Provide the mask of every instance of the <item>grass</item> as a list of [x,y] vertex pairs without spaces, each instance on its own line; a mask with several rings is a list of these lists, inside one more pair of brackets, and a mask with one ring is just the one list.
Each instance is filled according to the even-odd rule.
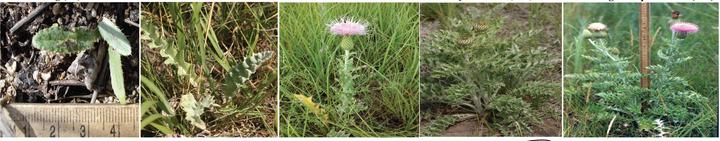
[[[344,131],[354,137],[413,137],[418,136],[418,32],[418,3],[281,3],[280,8],[281,17],[280,34],[281,38],[280,43],[281,56],[280,61],[280,137],[303,137],[326,136],[333,131]],[[339,103],[338,99],[333,98],[335,94],[332,88],[339,88],[339,84],[336,80],[339,76],[335,60],[343,53],[339,46],[341,36],[330,34],[326,25],[330,21],[343,16],[350,16],[367,20],[370,24],[370,34],[365,36],[352,36],[356,46],[351,50],[356,52],[354,65],[359,68],[352,73],[359,76],[355,81],[355,85],[359,90],[356,98],[369,108],[353,116],[355,122],[345,125],[339,124],[341,120],[332,106]],[[326,120],[318,118],[301,104],[294,94],[312,97],[312,102],[320,104],[320,108],[325,109],[330,117]]]
[[[700,26],[700,32],[689,35],[681,44],[693,59],[670,69],[675,73],[689,82],[691,89],[710,99],[703,109],[713,108],[709,111],[717,111],[718,105],[718,34],[717,30],[718,24],[718,4],[714,3],[651,3],[651,38],[656,35],[652,46],[651,57],[651,65],[660,62],[659,58],[655,56],[658,48],[665,45],[661,38],[669,38],[671,33],[666,23],[670,18],[671,11],[678,11],[682,13],[682,20],[694,23]],[[633,69],[638,69],[639,65],[638,16],[638,3],[630,3],[616,4],[612,3],[566,3],[564,9],[565,14],[564,29],[564,70],[565,74],[580,73],[594,66],[579,55],[590,53],[593,47],[578,36],[590,23],[601,22],[608,26],[608,44],[616,46],[619,50],[619,56],[630,56],[634,59],[630,64],[635,64]],[[586,121],[583,113],[598,107],[584,106],[587,89],[582,89],[578,86],[566,83],[564,93],[583,93],[582,96],[565,95],[565,107],[564,132],[566,137],[592,137],[607,136],[608,125]],[[695,119],[685,127],[672,127],[670,135],[679,137],[692,136],[706,137],[711,136],[717,137],[717,112],[713,114],[705,114]],[[694,125],[715,123],[714,130],[702,130]],[[615,136],[647,136],[636,132]]]
[[[539,36],[534,36],[528,41],[527,46],[532,47],[548,47],[547,51],[555,52],[560,55],[561,47],[561,25],[562,21],[560,15],[561,7],[561,3],[523,4],[518,4],[512,3],[492,17],[509,16],[497,37],[501,40],[513,35],[526,32],[531,29],[542,30]],[[427,37],[432,37],[434,31],[439,29],[452,30],[451,21],[448,19],[460,19],[462,14],[468,15],[466,8],[472,6],[480,9],[481,14],[500,4],[500,3],[465,4],[457,3],[424,3],[420,5],[422,25],[427,27],[421,28],[421,35],[428,40],[436,40]],[[547,104],[540,107],[540,109],[532,109],[539,111],[540,115],[538,115],[544,123],[535,125],[533,134],[519,135],[522,136],[560,136],[560,125],[561,117],[560,113],[555,111],[561,107],[560,103],[561,95],[559,94],[552,98]],[[500,135],[500,129],[491,127],[489,122],[482,118],[475,118],[464,122],[475,122],[478,124],[477,128],[466,132],[463,126],[454,127],[463,131],[462,132],[446,133],[442,136],[496,136]],[[540,72],[535,79],[544,81],[559,82],[561,78],[561,67],[559,64],[553,68]],[[429,105],[430,109],[438,109],[444,111],[445,107],[437,107],[436,103],[429,103],[421,99],[421,105]],[[430,117],[423,117],[423,124],[429,122],[427,118],[431,118],[435,116],[432,112],[427,112]],[[451,114],[458,111],[462,111],[462,108],[452,108],[451,112],[442,114]],[[435,23],[439,24],[437,29],[432,28]],[[421,49],[429,49],[431,47],[421,46]],[[560,59],[559,55],[551,59]],[[422,107],[424,113],[425,106]],[[540,130],[545,131],[540,134]],[[556,124],[552,125],[551,122]]]
[[[224,86],[226,73],[239,62],[255,53],[267,51],[277,51],[277,3],[143,3],[142,15],[144,21],[158,28],[157,33],[165,36],[162,40],[175,41],[168,45],[156,48],[151,48],[147,40],[143,43],[142,68],[142,101],[142,136],[180,136],[195,137],[199,136],[218,137],[264,137],[277,136],[276,113],[277,65],[277,52],[261,66],[240,91],[239,98],[230,100],[219,88]],[[178,103],[182,103],[179,98],[186,94],[194,94],[196,99],[212,97],[218,107],[205,108],[200,118],[208,128],[204,130],[192,125],[190,121],[186,120],[186,113]],[[174,51],[178,54],[170,54],[171,58],[161,55],[170,51]]]

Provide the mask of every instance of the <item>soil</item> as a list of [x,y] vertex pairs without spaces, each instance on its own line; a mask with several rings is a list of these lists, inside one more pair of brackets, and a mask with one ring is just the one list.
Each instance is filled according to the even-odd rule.
[[[559,96],[554,99],[550,99],[547,106],[543,106],[537,113],[539,118],[543,121],[543,124],[531,124],[532,133],[527,133],[522,136],[529,137],[557,137],[561,136],[561,113],[562,113]],[[442,136],[502,136],[501,133],[492,133],[494,132],[500,132],[496,129],[490,130],[485,123],[479,123],[477,118],[468,118],[451,126],[444,132]],[[531,4],[509,4],[499,12],[503,16],[507,16],[506,24],[529,25],[528,17],[531,13],[528,9]],[[558,55],[550,59],[561,59],[562,48],[560,36],[556,34],[559,29],[555,28],[552,24],[544,23],[539,23],[544,25],[542,35],[554,40],[539,42],[540,46],[547,47],[547,51],[556,53]],[[554,68],[543,71],[528,79],[538,79],[542,81],[550,81],[560,83],[562,76],[561,71],[562,67],[559,61]],[[420,38],[427,40],[432,39],[433,32],[442,28],[438,21],[422,21],[420,29]],[[525,30],[523,29],[509,29],[502,35],[509,36],[515,34],[514,30]],[[475,6],[481,11],[485,11],[491,8],[487,6]],[[421,122],[421,129],[430,121],[423,119]],[[426,67],[422,66],[420,74],[428,73]],[[423,44],[422,43],[419,49],[433,49]],[[556,11],[542,11],[545,12],[551,12],[555,15],[559,15],[560,10]],[[560,7],[558,4],[554,7]]]
[[[112,20],[122,31],[129,41],[132,48],[132,54],[121,57],[125,89],[128,103],[137,103],[139,99],[139,40],[139,3],[0,3],[0,49],[0,93],[6,96],[14,96],[12,101],[20,103],[90,103],[94,91],[98,91],[97,103],[119,103],[119,100],[115,97],[110,82],[108,61],[103,61],[101,50],[109,48],[107,43],[101,39],[94,43],[95,48],[79,52],[64,54],[45,51],[35,48],[32,44],[32,37],[39,31],[57,24],[64,29],[96,29],[99,22],[105,17]],[[93,70],[97,70],[97,77],[92,77]],[[34,15],[30,15],[34,11],[38,12]],[[13,31],[14,26],[19,27]],[[24,20],[28,22],[20,22]]]

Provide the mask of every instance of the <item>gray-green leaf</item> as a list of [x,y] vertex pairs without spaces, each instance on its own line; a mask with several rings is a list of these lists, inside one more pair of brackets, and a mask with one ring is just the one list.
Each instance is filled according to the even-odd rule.
[[55,23],[52,27],[43,29],[34,36],[32,42],[33,46],[38,49],[60,53],[73,53],[93,48],[94,46],[93,42],[97,41],[97,30],[90,30],[82,28],[78,28],[74,31],[65,31]]
[[98,28],[100,32],[100,34],[103,38],[110,46],[111,47],[118,51],[118,52],[124,56],[130,55],[131,53],[131,49],[130,44],[126,37],[118,27],[110,20],[104,17],[103,16],[103,20],[98,24]]
[[205,125],[204,121],[202,121],[200,117],[204,112],[204,108],[206,107],[215,106],[219,106],[216,104],[214,104],[214,97],[209,95],[203,98],[199,104],[195,99],[193,94],[189,93],[187,94],[182,96],[180,105],[186,113],[186,115],[185,119],[189,121],[193,125],[204,130],[206,129],[206,125]]
[[226,85],[222,87],[223,90],[229,98],[234,99],[235,95],[244,84],[245,81],[249,79],[250,75],[252,75],[261,64],[269,59],[273,55],[274,51],[265,51],[267,52],[253,54],[251,57],[245,57],[243,62],[238,62],[234,68],[232,68],[225,78],[226,80]]
[[120,55],[115,49],[109,47],[108,51],[109,57],[108,59],[110,68],[111,80],[111,84],[114,92],[116,96],[120,101],[123,104],[127,103],[126,102],[126,95],[124,87],[123,73],[121,60]]

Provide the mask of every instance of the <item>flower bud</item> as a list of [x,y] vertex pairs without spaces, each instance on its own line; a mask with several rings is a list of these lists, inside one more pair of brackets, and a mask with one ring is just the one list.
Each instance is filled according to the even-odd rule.
[[618,48],[614,48],[609,51],[614,54],[619,54],[619,49]]
[[685,39],[687,36],[687,34],[683,33],[676,33],[676,37],[680,39]]
[[584,38],[585,39],[592,38],[592,33],[588,30],[587,29],[583,31],[581,35],[583,39]]
[[349,36],[343,36],[342,40],[341,41],[340,45],[343,50],[351,50],[353,48],[354,44],[351,37]]
[[592,37],[595,38],[605,38],[607,37],[607,33],[604,31],[600,31],[592,33]]
[[478,23],[474,24],[474,29],[477,31],[484,31],[488,29],[490,27],[484,22],[476,22]]
[[458,39],[457,40],[457,44],[464,46],[466,46],[472,44],[474,41],[474,39],[470,37],[464,36]]
[[679,19],[681,15],[681,13],[677,11],[673,11],[671,14],[671,18],[674,19]]

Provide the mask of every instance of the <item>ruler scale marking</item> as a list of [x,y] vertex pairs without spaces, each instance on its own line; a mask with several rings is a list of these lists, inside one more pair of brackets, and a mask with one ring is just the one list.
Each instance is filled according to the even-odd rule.
[[[640,3],[639,9],[640,22],[639,20],[640,32],[640,49],[639,47],[640,55],[639,53],[640,59],[640,69],[642,74],[650,74],[650,70],[646,69],[651,65],[650,58],[650,43],[651,45],[650,36],[650,8],[649,3]],[[646,76],[641,78],[641,87],[645,88],[650,89],[651,85],[651,80],[650,76]],[[641,102],[643,112],[650,106],[646,102]],[[645,92],[642,94],[648,95],[651,93]]]
[[[139,129],[135,129],[135,125],[139,120],[138,112],[140,105],[138,104],[127,105],[113,104],[41,104],[19,103],[14,103],[5,106],[2,110],[8,111],[7,114],[0,114],[0,116],[9,116],[10,123],[16,136],[20,137],[24,136],[29,137],[127,137],[139,137]],[[112,132],[107,131],[105,125],[108,129],[112,128]],[[122,132],[136,133],[138,134],[126,134]],[[105,130],[100,132],[94,132],[94,131]],[[43,129],[41,130],[33,130],[35,129]]]

